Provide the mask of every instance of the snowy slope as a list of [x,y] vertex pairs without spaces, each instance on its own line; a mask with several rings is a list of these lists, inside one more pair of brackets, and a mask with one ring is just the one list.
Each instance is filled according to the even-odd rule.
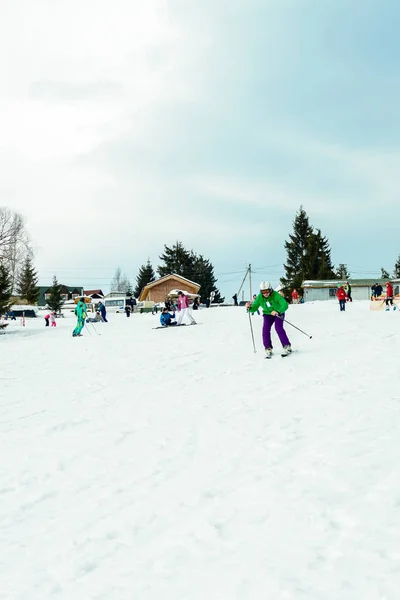
[[258,353],[253,353],[248,316],[242,308],[215,308],[194,313],[202,326],[153,331],[159,319],[151,315],[111,315],[109,324],[99,324],[82,338],[72,339],[73,318],[59,319],[57,329],[44,328],[44,319],[28,321],[25,328],[14,322],[0,338],[0,598],[19,600],[75,599],[130,600],[398,600],[400,580],[399,520],[400,408],[399,371],[400,313],[370,313],[368,303],[355,302],[340,314],[336,301],[290,307],[288,319],[314,336],[312,341],[287,325],[287,333],[299,352],[283,360],[278,354],[266,362],[261,347],[261,317],[252,317]]

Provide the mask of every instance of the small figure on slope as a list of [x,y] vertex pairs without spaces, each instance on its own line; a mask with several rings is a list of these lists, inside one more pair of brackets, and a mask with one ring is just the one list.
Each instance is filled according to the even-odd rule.
[[175,311],[171,316],[171,313],[169,312],[167,307],[164,307],[160,315],[160,323],[162,327],[165,327],[177,325],[177,322],[173,319],[175,319]]
[[191,309],[189,307],[189,301],[188,297],[182,291],[178,291],[178,307],[180,310],[178,318],[177,325],[181,325],[184,318],[186,315],[189,319],[191,324],[197,324],[193,317],[191,313]]
[[106,308],[102,301],[100,301],[97,305],[97,312],[99,312],[101,316],[101,320],[104,322],[108,322],[106,316]]
[[252,314],[260,307],[263,312],[263,318],[262,339],[266,354],[266,358],[271,358],[272,353],[271,328],[274,323],[275,329],[283,348],[282,355],[285,356],[292,351],[291,345],[285,330],[284,325],[285,312],[288,308],[288,304],[285,298],[281,296],[278,292],[274,291],[270,282],[264,281],[260,283],[260,292],[256,297],[252,304],[248,303],[246,304],[249,313]]
[[52,327],[56,327],[56,314],[54,310],[50,315],[50,326]]
[[341,311],[345,311],[346,303],[346,299],[347,297],[346,292],[343,285],[337,289],[336,294],[337,297],[339,302],[340,310]]
[[390,282],[386,282],[386,301],[385,299],[386,306],[386,310],[390,310],[389,303],[392,307],[393,305],[393,294],[394,296],[393,288],[392,284]]
[[87,315],[86,306],[83,296],[78,302],[75,310],[75,314],[77,317],[77,323],[75,328],[72,333],[73,337],[81,336],[81,332],[85,324],[85,322]]

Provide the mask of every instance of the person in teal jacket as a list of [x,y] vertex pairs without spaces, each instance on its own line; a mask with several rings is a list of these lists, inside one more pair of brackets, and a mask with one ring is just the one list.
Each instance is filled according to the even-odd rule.
[[283,348],[282,354],[287,354],[292,352],[291,344],[284,328],[284,321],[285,313],[288,308],[288,304],[285,298],[280,294],[272,289],[271,283],[267,281],[260,282],[260,292],[252,303],[247,304],[248,312],[252,314],[261,308],[263,312],[263,319],[262,338],[267,358],[271,358],[272,352],[271,329],[273,324],[275,324],[275,329]]
[[75,310],[75,314],[77,317],[77,323],[75,328],[72,333],[73,337],[81,336],[81,332],[85,324],[85,321],[87,316],[87,312],[86,307],[85,300],[82,296],[78,302]]

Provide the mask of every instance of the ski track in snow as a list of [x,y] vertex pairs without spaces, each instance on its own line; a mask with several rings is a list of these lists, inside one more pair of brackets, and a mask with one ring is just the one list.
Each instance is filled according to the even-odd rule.
[[261,317],[252,317],[257,350],[254,355],[247,313],[241,308],[213,308],[196,313],[202,327],[184,327],[175,332],[152,330],[159,318],[151,315],[109,315],[109,324],[98,324],[81,338],[72,339],[73,318],[58,320],[56,329],[44,328],[44,319],[28,321],[25,328],[14,322],[1,337],[0,398],[0,598],[16,600],[78,599],[125,600],[283,600],[398,600],[400,580],[400,553],[398,539],[400,502],[399,465],[399,343],[400,312],[370,313],[368,303],[354,302],[341,314],[335,301],[289,307],[287,319],[313,336],[312,341],[286,324],[292,345],[300,351],[287,360],[280,359],[278,338],[273,334],[276,356],[267,362],[261,344]]

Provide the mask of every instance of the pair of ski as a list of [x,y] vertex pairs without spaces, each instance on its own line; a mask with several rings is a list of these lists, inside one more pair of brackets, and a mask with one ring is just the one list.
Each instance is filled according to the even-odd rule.
[[188,327],[202,324],[200,323],[196,323],[186,324],[184,323],[180,325],[158,326],[151,329],[178,329],[183,326]]
[[[297,352],[297,350],[292,350],[291,352],[283,353],[283,352],[279,355],[283,358],[289,356],[295,352]],[[265,358],[269,360],[270,358],[271,360],[273,356],[271,353],[270,355],[266,355]]]

